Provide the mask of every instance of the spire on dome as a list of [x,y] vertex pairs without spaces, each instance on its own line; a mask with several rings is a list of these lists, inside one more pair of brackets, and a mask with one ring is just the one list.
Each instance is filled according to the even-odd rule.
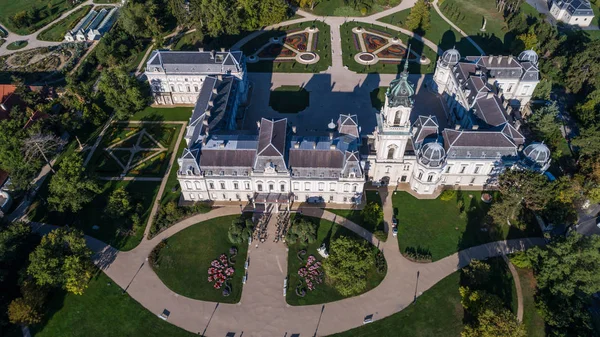
[[406,60],[404,65],[404,69],[399,78],[392,81],[386,93],[386,97],[388,98],[388,106],[391,107],[405,106],[406,107],[412,107],[413,103],[412,97],[415,91],[412,85],[408,81],[408,66],[410,50],[410,45],[406,55]]

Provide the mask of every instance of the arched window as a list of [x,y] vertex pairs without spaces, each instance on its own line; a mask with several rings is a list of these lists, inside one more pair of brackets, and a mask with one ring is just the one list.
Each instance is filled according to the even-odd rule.
[[400,110],[398,110],[395,115],[394,121],[394,125],[400,125],[400,124],[402,113]]
[[192,184],[191,182],[187,181],[185,182],[186,186],[186,189],[190,190],[193,189]]
[[388,150],[387,159],[393,159],[394,157],[395,152],[395,148],[394,147],[390,147]]
[[198,92],[199,90],[197,85],[194,85],[194,88],[195,92]]
[[188,85],[186,86],[187,92],[190,92],[190,86]]

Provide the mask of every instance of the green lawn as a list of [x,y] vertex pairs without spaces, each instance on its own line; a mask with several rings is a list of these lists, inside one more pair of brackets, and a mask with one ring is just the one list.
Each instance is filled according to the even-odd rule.
[[146,121],[189,121],[192,115],[193,107],[147,107],[147,108],[134,114],[129,120],[133,121],[137,121],[141,120]]
[[[194,225],[178,233],[167,239],[167,246],[160,251],[158,261],[158,267],[154,267],[155,272],[165,285],[178,294],[188,297],[201,300],[226,303],[236,303],[240,301],[242,290],[242,278],[244,274],[244,265],[247,254],[248,244],[233,245],[228,238],[228,229],[234,219],[238,218],[239,214],[211,219]],[[238,251],[234,266],[235,270],[232,281],[232,294],[227,297],[222,296],[222,289],[215,290],[212,283],[207,282],[207,273],[212,261],[222,254],[228,254],[231,246],[237,246]]]
[[241,50],[248,56],[253,54],[264,45],[268,42],[271,37],[278,36],[284,36],[286,31],[299,28],[306,28],[311,26],[315,26],[319,30],[316,49],[312,50],[319,55],[319,60],[316,64],[306,65],[295,62],[276,62],[265,60],[254,63],[247,63],[248,70],[252,72],[273,72],[296,73],[317,73],[325,70],[332,64],[331,57],[331,41],[329,25],[319,21],[307,22],[281,27],[276,30],[268,30],[241,46]]
[[[181,191],[177,177],[177,173],[179,166],[176,160],[175,161],[172,167],[166,182],[162,197],[160,201],[162,206],[171,201],[177,201],[181,193]],[[183,139],[180,144],[179,148],[177,149],[177,153],[176,158],[181,157],[183,151],[187,146],[187,142]]]
[[385,94],[388,88],[389,87],[381,87],[374,89],[370,94],[371,103],[373,107],[374,108],[379,111],[384,105],[385,103]]
[[[383,222],[381,223],[375,228],[364,223],[363,222],[360,210],[346,209],[326,209],[333,213],[343,217],[357,224],[366,229],[372,233],[377,230],[384,231],[384,226]],[[377,191],[372,190],[368,190],[363,194],[365,194],[367,203],[374,202],[378,203],[381,207],[382,204],[381,199]],[[381,241],[386,241],[385,239]]]
[[524,314],[523,317],[523,323],[526,329],[528,337],[545,337],[545,324],[543,319],[538,312],[535,304],[536,282],[535,278],[531,269],[526,269],[516,268],[519,275],[522,290]]
[[460,272],[455,272],[442,280],[420,296],[415,303],[403,310],[388,317],[381,319],[375,316],[376,321],[370,324],[334,335],[338,337],[371,337],[394,336],[429,337],[449,336],[458,337],[462,330],[464,313],[458,288],[460,284]]
[[354,40],[352,29],[355,27],[362,26],[367,29],[372,28],[379,31],[385,32],[402,40],[403,45],[411,44],[411,50],[418,54],[426,56],[432,63],[425,65],[412,62],[409,63],[409,72],[415,74],[420,74],[433,73],[435,68],[435,62],[437,59],[437,53],[433,50],[422,43],[409,36],[388,28],[381,26],[369,24],[365,24],[356,22],[347,22],[340,27],[343,53],[343,64],[353,71],[359,73],[390,73],[394,74],[402,72],[404,61],[399,64],[388,64],[380,62],[373,65],[363,65],[358,63],[354,60],[354,56],[361,51],[354,46]]
[[[10,31],[22,35],[30,34],[43,27],[57,18],[64,12],[73,7],[72,6],[70,1],[58,0],[0,0],[0,23]],[[22,11],[32,13],[37,10],[38,17],[32,20],[30,25],[17,28],[17,27],[12,20],[15,14]]]
[[84,6],[79,9],[60,21],[41,32],[38,36],[39,39],[45,41],[54,41],[59,42],[64,40],[64,37],[67,32],[75,27],[75,26],[90,10],[93,6]]
[[[484,218],[490,206],[480,200],[481,192],[473,191],[458,191],[456,199],[448,201],[443,201],[439,198],[432,200],[425,200],[417,199],[407,192],[397,191],[393,196],[394,212],[399,222],[398,229],[398,239],[400,248],[403,253],[406,248],[422,249],[430,252],[433,261],[439,260],[460,250],[488,242],[506,239],[539,235],[539,228],[533,224],[525,231],[521,231],[513,227],[504,226],[500,228],[490,225],[487,232],[481,230],[485,223]],[[464,211],[460,211],[458,200],[462,200]]]
[[[501,54],[507,52],[511,44],[516,37],[512,34],[507,34],[507,30],[502,13],[496,10],[496,1],[492,0],[445,0],[439,7],[442,12],[448,19],[452,21],[474,40],[481,48],[489,54]],[[486,32],[480,31],[485,17],[486,23]]]
[[[432,7],[430,10],[430,28],[424,31],[418,33],[434,43],[444,50],[455,48],[460,51],[463,56],[470,55],[479,55],[479,53],[473,45],[457,31],[444,21]],[[383,18],[379,19],[379,21],[394,25],[403,28],[408,29],[405,24],[407,18],[410,13],[410,9],[407,9]]]
[[358,8],[354,8],[348,4],[348,1],[344,0],[324,0],[317,3],[312,11],[308,8],[303,8],[303,10],[307,11],[319,16],[355,16],[360,17],[360,16],[373,14],[384,10],[391,7],[396,6],[401,3],[401,0],[388,0],[385,7],[379,4],[382,1],[371,1],[366,3],[371,4],[368,6],[359,6]]
[[104,336],[134,336],[157,337],[167,336],[174,337],[190,337],[195,335],[164,321],[157,317],[158,313],[148,311],[128,295],[123,293],[121,288],[100,271],[99,274],[91,280],[83,295],[65,294],[61,290],[51,296],[48,310],[42,323],[30,326],[32,334],[37,337],[81,337]]
[[[75,214],[50,211],[46,202],[48,194],[48,184],[51,178],[49,176],[42,186],[38,194],[38,200],[30,207],[31,211],[28,215],[31,220],[61,226],[67,225],[81,229],[87,234],[105,242],[120,250],[125,251],[135,248],[142,239],[147,219],[150,213],[152,204],[159,188],[160,182],[128,181],[100,181],[99,183],[102,188],[102,193],[95,197],[90,204],[85,205],[82,210]],[[142,226],[133,229],[132,233],[120,235],[117,232],[119,228],[130,229],[131,225],[129,218],[112,220],[103,214],[107,204],[110,193],[120,186],[124,186],[131,198],[133,205],[141,204],[143,209],[142,220]],[[99,226],[98,230],[92,229],[95,225]]]
[[309,106],[309,92],[303,88],[296,86],[281,86],[276,88],[270,92],[269,105],[276,111],[283,113],[297,113],[305,109]]
[[16,41],[6,46],[7,50],[18,50],[23,48],[27,46],[28,45],[28,41],[26,40],[19,40],[21,41]]
[[[289,249],[288,258],[288,286],[286,298],[287,303],[291,305],[306,305],[326,303],[343,299],[345,296],[341,295],[334,287],[328,284],[326,275],[323,283],[315,286],[317,287],[312,291],[307,290],[305,297],[301,297],[296,294],[295,290],[300,281],[298,270],[306,264],[306,260],[309,255],[314,255],[318,262],[324,259],[318,254],[317,250],[324,242],[328,248],[330,241],[342,235],[349,237],[359,238],[355,233],[343,227],[326,220],[310,217],[304,217],[318,225],[317,239],[314,243],[306,245],[296,244],[292,244],[288,245]],[[379,274],[374,266],[369,271],[367,275],[367,287],[363,293],[375,288],[384,279],[385,274]],[[307,254],[300,257],[304,260],[301,262],[298,257],[298,252],[302,249],[306,249]],[[376,247],[372,246],[374,255],[378,250]]]

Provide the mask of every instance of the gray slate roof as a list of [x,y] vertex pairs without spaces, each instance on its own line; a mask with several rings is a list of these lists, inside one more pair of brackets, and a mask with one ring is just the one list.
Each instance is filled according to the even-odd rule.
[[229,72],[236,73],[242,71],[241,63],[243,56],[241,51],[216,52],[214,51],[168,51],[154,50],[147,62],[147,69],[152,70],[157,67],[168,74],[188,73],[195,74],[226,74]]

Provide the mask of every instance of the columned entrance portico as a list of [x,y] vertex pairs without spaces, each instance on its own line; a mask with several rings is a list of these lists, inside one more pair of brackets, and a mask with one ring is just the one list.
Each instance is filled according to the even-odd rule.
[[254,210],[268,210],[273,209],[274,213],[278,213],[282,204],[285,208],[285,211],[289,211],[293,196],[293,193],[255,193],[254,197],[252,201]]

